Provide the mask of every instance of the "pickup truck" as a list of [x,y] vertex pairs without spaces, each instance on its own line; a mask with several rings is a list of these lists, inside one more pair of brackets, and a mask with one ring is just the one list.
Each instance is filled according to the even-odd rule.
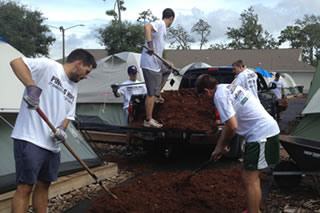
[[[176,128],[148,128],[141,126],[132,125],[144,112],[144,103],[145,95],[133,95],[129,105],[129,125],[123,128],[128,129],[130,144],[138,144],[143,145],[144,148],[151,148],[164,153],[167,158],[172,154],[172,149],[181,146],[191,144],[204,145],[208,145],[214,148],[224,127],[223,124],[217,125],[216,131],[212,133],[208,133],[199,131],[187,130],[183,130]],[[231,83],[235,77],[231,67],[211,67],[207,68],[200,68],[189,70],[183,74],[179,87],[179,89],[184,88],[194,88],[197,77],[202,74],[209,74],[215,77],[219,83]],[[277,99],[266,83],[262,75],[254,69],[258,76],[258,92],[261,103],[272,116],[276,116],[276,105]],[[241,136],[235,135],[230,143],[230,152],[225,155],[225,157],[236,159],[242,156],[242,146],[245,141]],[[215,118],[207,118],[211,120]]]

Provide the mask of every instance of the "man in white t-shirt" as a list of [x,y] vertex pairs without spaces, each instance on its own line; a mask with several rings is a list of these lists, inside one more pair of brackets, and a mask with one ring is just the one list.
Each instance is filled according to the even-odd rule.
[[[12,212],[27,212],[31,193],[33,190],[32,205],[36,212],[46,212],[48,196],[48,192],[51,182],[56,181],[57,179],[60,162],[60,150],[59,143],[65,141],[66,137],[65,130],[70,120],[74,120],[77,95],[77,87],[76,83],[83,79],[86,79],[91,70],[97,66],[94,57],[88,52],[82,49],[75,49],[68,57],[66,63],[62,65],[53,60],[44,58],[37,59],[25,58],[17,58],[10,62],[11,67],[18,78],[26,87],[21,104],[19,113],[11,136],[14,141],[14,151],[16,171],[16,179],[17,189],[12,200]],[[39,106],[57,130],[54,134],[49,127],[41,118],[36,111]]]
[[166,81],[170,73],[170,72],[162,62],[156,57],[152,54],[155,53],[162,57],[163,51],[165,44],[165,39],[167,32],[167,28],[170,27],[174,20],[175,16],[174,12],[171,8],[166,8],[163,12],[162,20],[158,20],[152,23],[148,24],[144,27],[145,31],[146,44],[150,50],[143,49],[141,57],[140,65],[143,71],[144,79],[146,83],[147,92],[147,96],[145,101],[146,119],[143,126],[148,127],[160,128],[164,126],[154,119],[152,117],[155,99],[156,96],[160,96],[160,92]]
[[201,94],[203,93],[211,97],[213,96],[214,103],[220,115],[221,120],[224,124],[224,128],[222,131],[215,148],[211,155],[211,160],[215,161],[221,158],[222,154],[229,151],[229,142],[236,133],[242,136],[246,139],[242,176],[243,181],[245,185],[247,194],[247,207],[248,212],[259,212],[259,207],[261,199],[261,195],[259,171],[266,168],[271,164],[278,164],[280,157],[279,128],[277,123],[262,106],[259,100],[254,97],[252,93],[248,91],[243,87],[230,84],[220,84],[211,76],[207,74],[202,74],[196,81],[196,93]]
[[257,78],[258,78],[257,74],[253,71],[249,69],[245,68],[245,67],[242,60],[238,60],[232,64],[233,70],[233,71],[236,75],[236,78],[233,84],[237,86],[241,86],[249,91],[259,100],[258,94],[257,83]]
[[272,90],[276,96],[278,100],[279,99],[284,98],[285,94],[284,89],[284,84],[282,80],[280,80],[280,73],[276,73],[275,75],[275,79],[271,81],[276,85],[276,88]]
[[128,109],[130,100],[132,95],[135,95],[146,94],[147,92],[145,84],[138,80],[137,79],[137,75],[138,71],[136,66],[133,65],[128,67],[127,72],[129,76],[129,80],[124,81],[120,86],[120,87],[116,85],[111,85],[115,97],[120,97],[121,95],[124,97],[123,110],[125,117],[127,123],[128,121]]
[[278,100],[277,105],[277,111],[278,119],[281,120],[282,118],[282,111],[280,111],[279,101],[282,101],[278,99],[284,99],[285,97],[284,84],[282,80],[280,80],[280,73],[276,73],[275,76],[275,78],[271,83],[276,85],[276,88],[271,90],[276,96]]

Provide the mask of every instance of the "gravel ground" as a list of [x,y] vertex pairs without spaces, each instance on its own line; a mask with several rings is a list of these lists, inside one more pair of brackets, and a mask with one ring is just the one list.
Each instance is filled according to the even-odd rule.
[[[109,161],[117,162],[119,167],[119,174],[116,176],[104,181],[107,187],[112,190],[112,188],[124,183],[128,180],[138,175],[145,174],[155,169],[160,170],[182,170],[187,169],[192,170],[205,161],[209,152],[196,157],[191,160],[189,156],[181,160],[179,155],[174,159],[167,160],[162,158],[158,158],[145,152],[140,149],[133,150],[131,155],[127,156],[123,146],[119,145],[103,144],[97,144],[101,149],[106,150],[104,158]],[[311,176],[303,177],[299,186],[293,189],[284,190],[279,188],[273,180],[272,176],[265,175],[268,193],[264,196],[264,200],[262,208],[264,213],[280,213],[285,212],[289,213],[310,212],[320,212],[320,196],[314,188],[314,182]],[[66,194],[58,196],[49,200],[48,208],[48,212],[53,213],[61,213],[85,212],[90,205],[90,201],[96,198],[103,193],[99,185],[92,184]],[[289,107],[283,114],[282,119],[279,123],[282,134],[289,134],[294,128],[298,122],[295,118],[298,116],[302,109],[305,99],[303,98],[293,98],[289,100]],[[281,154],[281,159],[289,159],[288,155],[283,148]],[[240,162],[229,162],[226,163],[230,166],[239,164]],[[33,212],[31,207],[28,212]]]

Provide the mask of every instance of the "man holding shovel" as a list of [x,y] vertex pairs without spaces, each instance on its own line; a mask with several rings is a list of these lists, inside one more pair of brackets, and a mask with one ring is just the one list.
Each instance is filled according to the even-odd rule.
[[129,80],[124,81],[120,86],[115,84],[111,85],[111,87],[113,91],[115,97],[120,97],[121,95],[124,97],[123,110],[125,117],[127,123],[128,121],[128,109],[130,100],[132,95],[146,94],[147,92],[146,88],[144,83],[137,80],[137,76],[138,70],[136,66],[132,65],[130,66],[129,66],[127,70],[129,78]]
[[[10,62],[11,67],[18,78],[26,87],[18,116],[11,136],[14,141],[14,153],[16,165],[16,180],[17,188],[12,201],[12,211],[15,213],[23,213],[27,212],[30,196],[33,188],[32,205],[36,213],[45,213],[47,208],[48,192],[51,182],[56,181],[57,179],[60,162],[60,148],[58,144],[66,140],[65,130],[70,120],[74,120],[77,94],[77,87],[76,83],[81,80],[86,79],[91,70],[97,66],[94,57],[88,52],[82,49],[75,49],[68,57],[66,63],[62,65],[52,60],[44,58],[39,59],[23,58],[17,58]],[[48,116],[48,118],[56,128],[56,132],[54,134],[45,122],[44,122],[35,109],[41,108]]]
[[[168,8],[163,11],[162,20],[158,20],[152,23],[148,24],[144,27],[146,40],[146,45],[150,49],[146,50],[144,47],[141,56],[141,66],[146,84],[147,90],[147,96],[145,102],[146,115],[146,119],[144,122],[144,126],[147,127],[160,128],[164,126],[154,119],[152,117],[155,99],[156,95],[160,97],[160,92],[170,73],[167,67],[155,56],[154,57],[153,52],[162,57],[163,50],[165,45],[165,38],[167,31],[166,29],[170,27],[174,20],[175,16],[174,11]],[[165,100],[160,100],[161,103]]]
[[244,167],[242,173],[242,177],[247,193],[247,209],[249,213],[258,213],[261,200],[261,195],[259,171],[266,168],[271,164],[277,164],[280,159],[279,127],[277,123],[262,106],[259,100],[255,98],[253,94],[242,87],[229,84],[219,84],[211,75],[204,74],[199,76],[196,82],[196,93],[199,94],[203,93],[214,98],[214,103],[220,115],[221,121],[225,124],[216,146],[211,155],[211,160],[215,161],[221,158],[222,154],[229,151],[229,142],[234,135],[236,133],[242,136],[246,139],[244,158]]

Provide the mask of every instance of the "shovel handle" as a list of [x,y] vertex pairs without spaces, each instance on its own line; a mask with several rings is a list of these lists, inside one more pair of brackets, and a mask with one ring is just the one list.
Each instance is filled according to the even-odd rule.
[[[102,181],[98,179],[98,178],[84,162],[78,156],[72,149],[66,141],[63,141],[64,146],[67,148],[76,159],[86,170],[95,180],[105,191],[109,193],[109,195],[115,199],[117,199],[117,196],[112,193],[102,182]],[[41,117],[47,124],[54,133],[56,132],[56,128],[53,125],[49,120],[42,110],[38,107],[36,110]]]
[[[179,74],[179,70],[173,66],[174,65],[170,63],[166,60],[157,54],[158,53],[153,52],[153,56],[154,55],[166,65],[168,66],[173,70]],[[151,50],[148,46],[144,45],[142,46],[148,50]]]
[[201,170],[205,168],[210,165],[213,161],[211,159],[209,160],[204,163],[199,167],[197,169],[193,170],[191,174],[187,176],[187,180],[188,180],[197,173]]

